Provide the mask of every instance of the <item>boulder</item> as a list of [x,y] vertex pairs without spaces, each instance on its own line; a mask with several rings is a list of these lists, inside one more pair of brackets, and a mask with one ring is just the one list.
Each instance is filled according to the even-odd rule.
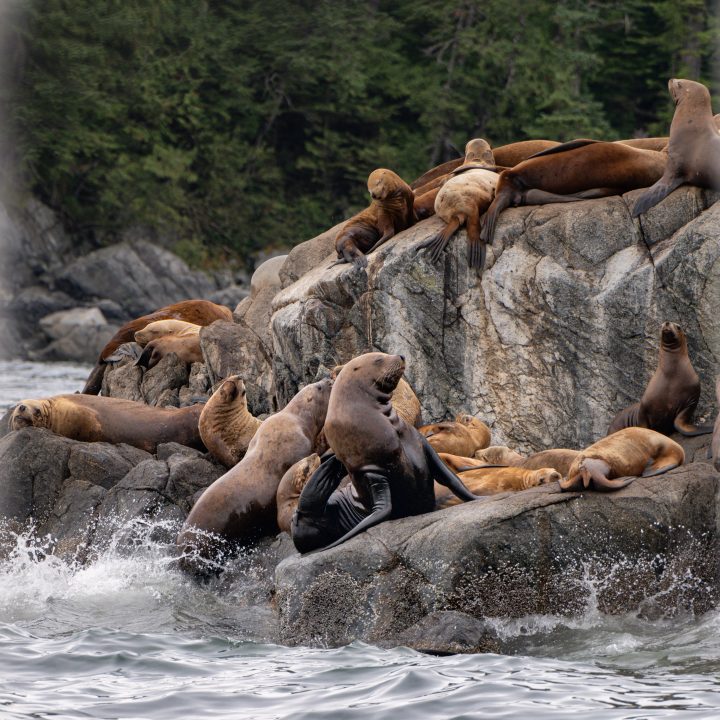
[[[690,610],[701,613],[714,606],[719,594],[718,475],[709,464],[695,463],[654,478],[637,479],[625,489],[612,493],[562,493],[555,484],[463,504],[425,515],[383,523],[336,548],[304,556],[292,555],[277,566],[276,584],[281,640],[290,644],[341,645],[358,639],[385,645],[409,643],[414,625],[419,645],[434,646],[421,636],[438,621],[434,613],[452,611],[479,619],[520,617],[534,614],[579,615],[590,609],[606,613],[639,612],[654,616]],[[457,644],[472,647],[474,642],[440,630],[435,651]],[[478,625],[474,636],[479,644],[488,634]]]
[[417,247],[443,226],[438,218],[428,219],[401,233],[370,255],[367,270],[350,265],[315,267],[274,297],[272,318],[273,360],[278,407],[284,405],[300,387],[326,370],[370,349],[404,354],[408,361],[407,376],[422,402],[423,416],[428,423],[469,411],[492,426],[494,444],[505,444],[527,453],[549,447],[584,447],[604,434],[614,413],[638,399],[657,364],[659,326],[665,319],[681,323],[688,335],[691,358],[704,385],[698,414],[714,416],[714,376],[720,361],[720,253],[720,204],[713,204],[719,195],[685,186],[639,220],[630,220],[629,209],[639,191],[620,197],[569,204],[508,209],[501,216],[483,274],[479,276],[467,266],[467,242],[464,230],[455,235],[437,266]]
[[37,359],[46,360],[69,360],[77,362],[94,363],[102,349],[119,328],[115,325],[109,325],[99,307],[83,308],[77,307],[67,310],[59,311],[41,318],[40,327],[51,340],[50,344],[37,354]]
[[273,288],[277,291],[281,286],[281,281],[279,273],[285,262],[288,256],[286,255],[278,255],[265,261],[256,269],[251,278],[251,288],[250,295],[254,298],[263,290],[269,288]]
[[288,254],[284,263],[280,269],[279,275],[283,288],[288,287],[311,270],[321,266],[329,266],[337,257],[335,249],[335,240],[338,232],[344,224],[344,221],[316,237],[301,243],[294,247]]

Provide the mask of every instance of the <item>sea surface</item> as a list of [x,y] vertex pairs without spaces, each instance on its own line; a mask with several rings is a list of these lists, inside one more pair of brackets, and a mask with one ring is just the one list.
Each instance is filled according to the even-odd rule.
[[[42,551],[47,540],[29,532],[9,535],[12,553],[0,557],[0,718],[99,718],[108,719],[261,718],[403,719],[424,718],[720,718],[720,611],[697,616],[680,612],[671,617],[646,621],[636,615],[603,616],[592,601],[593,587],[588,587],[588,607],[581,617],[536,616],[495,623],[508,654],[432,657],[404,648],[384,650],[360,642],[341,648],[282,647],[259,636],[268,624],[267,605],[252,606],[253,591],[270,579],[248,570],[212,585],[199,586],[182,576],[172,565],[170,551],[147,526],[146,540],[131,552],[114,543],[87,565],[61,560]],[[0,363],[0,410],[23,398],[75,391],[81,387],[89,369],[68,364],[11,363]]]

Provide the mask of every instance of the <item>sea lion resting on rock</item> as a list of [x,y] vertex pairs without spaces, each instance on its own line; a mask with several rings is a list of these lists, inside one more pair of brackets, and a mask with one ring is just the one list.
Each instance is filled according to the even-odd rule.
[[640,401],[624,409],[617,414],[609,426],[608,435],[627,427],[642,427],[649,428],[668,435],[675,431],[687,436],[706,434],[713,431],[711,425],[695,426],[692,421],[699,399],[701,390],[699,378],[689,358],[686,335],[679,325],[666,321],[661,327],[659,360],[657,368],[646,388]]
[[416,219],[413,208],[414,196],[410,187],[393,171],[386,169],[376,169],[368,176],[368,187],[372,200],[369,207],[352,217],[343,225],[336,238],[335,243],[338,259],[333,265],[344,263],[353,263],[362,267],[367,267],[367,255],[396,234],[413,225]]
[[175,353],[179,359],[189,365],[198,362],[204,362],[201,348],[199,335],[176,336],[172,335],[167,335],[148,342],[135,364],[150,369],[157,365],[160,360],[170,353]]
[[[402,356],[373,352],[356,357],[345,365],[335,381],[324,430],[334,454],[327,456],[302,491],[292,523],[292,535],[296,548],[302,553],[338,545],[384,520],[415,515],[431,511],[435,504],[433,480],[439,481],[465,500],[477,499],[456,476],[449,471],[429,444],[418,432],[399,417],[390,402],[391,395],[404,371],[405,363]],[[352,482],[344,488],[337,488],[347,472]]]
[[228,468],[235,466],[245,454],[253,437],[262,423],[262,421],[252,416],[248,411],[245,384],[238,374],[225,379],[213,394],[205,405],[199,419],[199,431],[205,445],[211,454]]
[[627,486],[638,476],[647,477],[659,475],[683,464],[685,456],[683,448],[673,440],[653,430],[635,427],[629,427],[607,436],[579,453],[569,470],[567,478],[560,481],[561,490],[575,490],[588,489],[591,483],[596,490],[616,490]]
[[512,466],[518,466],[525,460],[524,456],[506,446],[491,446],[475,452],[473,458],[487,464],[492,464]]
[[229,308],[214,303],[206,300],[185,300],[159,309],[153,312],[130,321],[122,326],[100,352],[99,358],[95,367],[91,372],[82,393],[96,395],[100,391],[103,377],[106,367],[106,360],[123,344],[134,341],[136,332],[142,329],[152,322],[159,320],[170,319],[182,320],[202,326],[206,326],[219,319],[232,321],[232,313]]
[[14,431],[29,426],[45,428],[71,439],[87,442],[127,443],[151,453],[155,453],[158,444],[173,442],[199,449],[205,449],[201,440],[198,425],[203,406],[198,404],[182,408],[160,408],[133,401],[110,397],[75,394],[65,394],[42,399],[23,400],[15,407],[9,424]]
[[667,159],[667,153],[634,148],[620,143],[585,140],[576,140],[539,153],[509,170],[500,173],[493,202],[484,217],[480,237],[484,243],[492,242],[499,213],[509,206],[532,205],[561,202],[575,202],[581,200],[620,194],[636,188],[649,186],[662,176]]
[[135,342],[144,347],[151,341],[162,337],[170,335],[178,337],[197,336],[202,326],[181,320],[169,319],[167,320],[161,320],[150,323],[142,329],[137,331],[134,336]]
[[570,467],[577,457],[580,451],[564,448],[556,448],[542,451],[533,454],[523,460],[518,466],[522,468],[531,470],[550,467],[559,472],[563,477],[567,476]]
[[668,158],[663,175],[637,199],[632,211],[632,217],[638,216],[657,204],[679,186],[686,184],[720,191],[720,135],[712,114],[710,93],[703,84],[684,79],[671,79],[667,85],[676,106],[670,130],[670,137],[667,150]]
[[488,447],[490,443],[490,431],[487,425],[477,418],[467,413],[456,417],[456,421],[446,421],[423,426],[419,428],[419,432],[426,438],[435,451],[439,453],[443,452],[468,458],[472,458],[477,451]]
[[203,560],[210,559],[227,540],[245,544],[265,535],[277,532],[276,492],[284,473],[296,462],[311,455],[324,422],[330,396],[331,380],[327,379],[307,386],[298,392],[284,409],[265,420],[257,430],[243,459],[206,489],[195,504],[187,518],[176,541],[183,554],[181,562],[184,569],[202,572]]
[[[720,471],[720,409],[714,425],[714,427],[710,449],[711,455],[715,469]],[[716,380],[716,396],[719,408],[720,408],[720,375]]]

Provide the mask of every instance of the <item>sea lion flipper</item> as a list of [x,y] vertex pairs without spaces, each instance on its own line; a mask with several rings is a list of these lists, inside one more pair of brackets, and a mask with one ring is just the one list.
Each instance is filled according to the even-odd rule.
[[148,344],[133,365],[138,366],[149,369],[149,365],[150,359],[152,355],[154,347],[152,344]]
[[449,488],[451,492],[464,501],[468,501],[482,499],[487,499],[474,494],[467,488],[459,477],[449,470],[429,443],[426,438],[421,435],[423,447],[426,455],[426,460],[432,476],[435,481],[442,485]]
[[101,389],[103,379],[107,366],[104,361],[99,361],[91,372],[81,393],[83,394],[98,395]]
[[678,462],[671,463],[664,466],[657,466],[659,461],[661,461],[665,458],[659,458],[654,462],[649,464],[647,468],[642,472],[642,477],[651,477],[663,474],[679,466]]
[[346,472],[345,467],[333,453],[322,459],[321,464],[311,476],[303,488],[298,501],[296,512],[301,515],[322,515],[330,495],[336,490]]
[[611,480],[604,476],[597,476],[593,475],[592,478],[595,489],[601,491],[612,491],[624,488],[633,482],[635,478],[631,477],[620,478]]
[[684,183],[683,177],[674,177],[669,180],[664,176],[649,188],[639,197],[634,206],[631,213],[631,218],[636,218],[659,203],[678,187]]
[[578,194],[562,195],[533,188],[527,190],[522,193],[522,205],[540,205],[556,203],[565,203],[582,201],[589,198],[582,197]]
[[693,414],[686,409],[679,413],[676,417],[673,424],[675,430],[679,433],[688,437],[712,433],[714,429],[714,425],[712,424],[696,425],[689,421],[689,417]]

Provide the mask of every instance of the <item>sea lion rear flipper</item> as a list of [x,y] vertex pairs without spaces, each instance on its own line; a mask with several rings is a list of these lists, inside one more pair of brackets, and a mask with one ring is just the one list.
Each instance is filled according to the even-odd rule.
[[678,187],[684,183],[684,179],[680,177],[674,177],[668,181],[665,176],[649,188],[639,197],[634,206],[631,213],[631,218],[636,218],[660,202]]
[[484,267],[486,252],[486,246],[480,237],[480,228],[479,207],[478,213],[469,215],[466,221],[466,230],[468,238],[469,248],[469,266],[481,271]]
[[591,198],[582,197],[578,194],[561,195],[534,188],[523,191],[522,198],[522,205],[540,205],[558,203],[565,203],[582,201]]
[[342,537],[321,549],[326,550],[337,546],[389,518],[392,511],[392,503],[390,486],[386,478],[376,473],[364,473],[372,499],[372,512]]
[[[689,409],[685,409],[678,414],[675,419],[673,425],[675,430],[682,435],[689,437],[712,433],[714,429],[714,424],[696,425],[688,421],[692,414]],[[694,411],[694,406],[692,410]]]
[[631,477],[620,478],[611,480],[603,476],[599,477],[593,476],[593,483],[596,490],[603,491],[612,491],[624,488],[633,482],[635,478]]
[[651,477],[663,474],[679,466],[679,463],[675,462],[664,466],[657,467],[657,463],[664,458],[659,458],[654,462],[650,462],[642,474],[642,477]]
[[486,499],[486,496],[478,496],[474,494],[467,488],[459,477],[449,470],[429,443],[426,438],[421,435],[422,441],[427,463],[433,479],[442,485],[449,488],[451,492],[464,501]]

